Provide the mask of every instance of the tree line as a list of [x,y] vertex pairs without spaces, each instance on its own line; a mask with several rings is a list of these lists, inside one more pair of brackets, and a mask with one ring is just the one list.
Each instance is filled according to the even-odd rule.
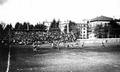
[[[1,33],[3,31],[15,30],[19,30],[18,31],[20,30],[22,31],[26,31],[29,30],[27,31],[32,30],[37,30],[42,32],[46,32],[47,30],[47,26],[43,23],[45,22],[41,23],[38,23],[34,25],[29,23],[30,22],[26,22],[22,23],[18,22],[15,24],[15,27],[12,26],[12,24],[8,24],[4,27],[1,23],[0,26]],[[61,32],[61,29],[59,27],[60,21],[56,21],[55,18],[51,23],[49,30],[49,32],[51,32],[56,31]],[[74,22],[73,21],[69,21],[69,31],[72,32],[70,31],[76,32],[78,30],[76,26],[78,25]],[[64,32],[67,33],[66,30],[67,32],[67,24],[64,28]]]
[[[36,25],[31,24],[28,22],[21,23],[19,22],[16,23],[14,28],[13,29],[12,24],[7,24],[5,28],[3,24],[0,24],[0,38],[3,37],[5,37],[5,35],[8,35],[9,31],[13,30],[17,31],[15,30],[20,31],[18,30],[23,31],[33,31],[37,30],[35,31],[48,32],[46,31],[51,32],[59,32],[60,34],[61,30],[59,27],[60,21],[56,21],[55,18],[51,23],[49,30],[47,30],[47,26],[43,23],[45,22],[41,23],[37,23]],[[120,37],[120,25],[116,22],[118,22],[117,20],[113,20],[109,22],[108,25],[106,23],[104,26],[101,24],[96,26],[94,30],[94,32],[97,38],[109,38]],[[77,23],[74,22],[70,20],[68,23],[69,23],[69,32],[73,32],[76,36],[77,37],[79,37],[80,33],[80,29],[77,27]],[[67,33],[67,24],[64,28],[64,33]],[[88,34],[90,29],[88,26]]]

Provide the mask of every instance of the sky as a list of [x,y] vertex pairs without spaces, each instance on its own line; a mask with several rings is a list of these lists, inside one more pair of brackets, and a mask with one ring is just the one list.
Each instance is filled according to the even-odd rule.
[[46,20],[51,21],[54,19],[58,20],[60,19],[61,21],[70,20],[77,22],[79,22],[86,19],[91,19],[102,15],[110,17],[120,18],[120,0],[0,0],[0,21],[2,21],[6,23],[12,23],[14,26],[16,22],[21,22],[21,23],[25,21],[26,22],[30,22],[32,24],[36,24],[37,22],[41,22]]

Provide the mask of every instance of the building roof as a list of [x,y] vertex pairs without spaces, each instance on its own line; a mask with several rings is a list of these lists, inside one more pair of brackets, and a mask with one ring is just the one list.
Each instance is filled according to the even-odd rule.
[[104,16],[100,16],[95,18],[94,18],[90,20],[90,22],[99,21],[110,21],[114,19],[109,17]]

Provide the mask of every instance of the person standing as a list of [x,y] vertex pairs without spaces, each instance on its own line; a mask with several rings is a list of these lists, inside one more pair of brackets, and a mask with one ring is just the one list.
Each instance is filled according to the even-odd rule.
[[82,44],[82,47],[84,47],[84,41]]

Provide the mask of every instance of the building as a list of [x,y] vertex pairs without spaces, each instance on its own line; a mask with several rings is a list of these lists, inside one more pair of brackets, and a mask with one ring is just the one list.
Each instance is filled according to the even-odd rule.
[[81,39],[87,39],[88,37],[88,31],[87,33],[88,29],[88,24],[86,23],[77,23],[77,28],[78,26],[80,34],[79,37]]
[[109,17],[104,16],[100,16],[95,18],[94,18],[89,21],[89,34],[88,32],[89,36],[89,39],[93,39],[97,37],[96,36],[94,33],[95,27],[98,25],[102,25],[104,28],[104,26],[108,26],[108,25],[110,22],[111,21],[114,19]]
[[99,24],[102,24],[103,26],[107,24],[112,20],[114,19],[109,17],[103,16],[99,16],[101,17],[98,17],[91,19],[89,25],[92,27],[94,27]]

